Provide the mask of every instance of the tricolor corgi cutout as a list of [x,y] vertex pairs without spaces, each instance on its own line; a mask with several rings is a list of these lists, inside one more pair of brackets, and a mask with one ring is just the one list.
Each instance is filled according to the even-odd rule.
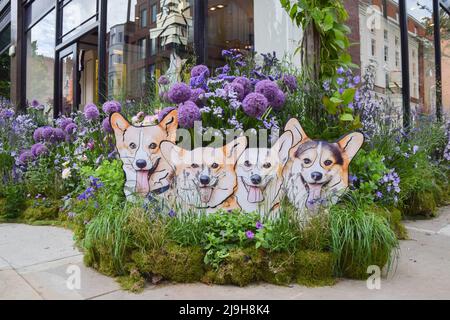
[[238,179],[238,188],[236,194],[237,201],[241,209],[246,212],[256,212],[260,213],[262,218],[266,218],[277,213],[280,202],[283,196],[282,188],[283,180],[283,170],[289,158],[289,151],[292,147],[293,140],[293,136],[291,132],[287,130],[278,140],[271,149],[263,148],[254,148],[248,149],[243,153],[238,162],[236,168],[236,172]]
[[161,151],[165,159],[172,164],[175,175],[171,188],[171,198],[173,202],[171,205],[184,210],[197,209],[201,209],[207,212],[213,212],[219,209],[233,210],[238,208],[234,195],[237,185],[237,179],[235,171],[236,162],[244,151],[247,145],[247,141],[246,137],[240,137],[223,147],[219,148],[199,148],[189,151],[176,146],[173,142],[165,141],[161,143]]
[[350,163],[362,146],[364,142],[364,136],[360,133],[351,133],[335,143],[330,143],[323,141],[316,141],[312,140],[306,135],[297,119],[291,119],[286,126],[285,131],[291,131],[294,137],[294,146],[290,152],[290,157],[284,171],[284,176],[285,186],[288,198],[295,207],[300,210],[304,218],[308,210],[314,212],[318,209],[320,204],[336,203],[349,184],[349,167]]
[[168,189],[173,173],[170,166],[161,155],[160,147],[161,141],[176,141],[176,133],[178,126],[177,110],[174,110],[163,119],[158,125],[137,127],[130,124],[121,114],[117,113],[112,114],[110,118],[110,122],[115,134],[117,150],[123,163],[123,167],[126,177],[126,181],[124,191],[128,200],[133,200],[136,194],[146,196],[149,192],[160,193]]

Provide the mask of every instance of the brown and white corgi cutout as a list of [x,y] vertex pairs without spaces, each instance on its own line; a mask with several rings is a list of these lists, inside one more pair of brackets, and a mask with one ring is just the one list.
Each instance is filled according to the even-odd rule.
[[246,212],[258,212],[264,218],[275,215],[278,210],[280,202],[284,193],[282,189],[283,181],[283,170],[289,158],[289,151],[292,147],[293,140],[293,136],[291,132],[287,130],[278,140],[271,149],[265,148],[252,148],[248,149],[243,153],[238,162],[236,168],[236,172],[238,180],[238,189],[236,193],[236,199],[241,209]]
[[161,151],[166,160],[173,165],[175,174],[171,190],[171,198],[175,207],[189,210],[192,209],[203,209],[207,212],[213,212],[219,209],[233,210],[238,208],[234,195],[237,185],[237,179],[235,171],[236,162],[244,151],[247,145],[247,141],[246,137],[241,137],[234,140],[230,143],[220,148],[210,148],[212,147],[198,148],[191,151],[180,148],[171,142],[165,141],[161,143]]
[[333,143],[312,140],[306,135],[297,119],[291,119],[284,130],[291,131],[294,137],[294,146],[290,152],[290,157],[284,171],[284,177],[286,192],[289,199],[294,206],[301,212],[304,218],[307,211],[315,212],[321,205],[332,204],[336,203],[347,188],[349,184],[349,167],[350,163],[362,146],[364,142],[364,136],[360,133],[353,133],[349,134],[337,142]]
[[127,199],[133,200],[135,193],[145,197],[149,192],[160,193],[168,189],[171,179],[173,175],[172,168],[162,156],[160,149],[160,145],[162,141],[176,141],[176,134],[178,126],[177,110],[174,110],[163,119],[158,125],[137,127],[130,124],[121,114],[117,113],[112,114],[110,118],[110,122],[115,134],[117,150],[123,163],[123,167],[126,177],[126,181],[124,191]]

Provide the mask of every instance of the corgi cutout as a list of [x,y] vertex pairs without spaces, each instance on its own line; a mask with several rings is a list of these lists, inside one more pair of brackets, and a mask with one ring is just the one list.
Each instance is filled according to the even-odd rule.
[[176,146],[173,142],[165,141],[161,143],[161,151],[167,162],[172,164],[175,175],[171,188],[172,204],[178,208],[189,209],[202,209],[208,212],[213,212],[219,209],[233,210],[238,208],[234,195],[237,185],[237,179],[235,171],[236,162],[244,151],[247,145],[247,141],[246,137],[241,137],[220,148],[210,148],[212,147],[199,148],[189,151]]
[[236,168],[236,172],[238,180],[238,188],[236,194],[237,201],[241,209],[246,212],[256,212],[260,213],[262,218],[269,217],[270,213],[275,214],[283,195],[282,189],[283,179],[283,170],[289,158],[289,152],[292,147],[293,139],[293,135],[289,130],[282,135],[271,149],[263,148],[259,148],[248,149],[243,153],[238,162]]
[[336,203],[347,188],[349,184],[349,167],[350,163],[362,146],[364,142],[364,136],[360,133],[351,133],[335,143],[311,140],[305,133],[297,119],[291,119],[285,129],[291,131],[297,144],[291,149],[288,163],[285,168],[284,173],[284,182],[287,195],[291,203],[299,210],[304,219],[307,211],[316,212],[320,205],[332,204]]
[[123,163],[123,167],[126,177],[126,181],[124,191],[128,200],[133,200],[135,193],[145,197],[149,192],[159,193],[159,191],[167,189],[173,176],[172,168],[162,156],[160,149],[160,145],[162,141],[176,141],[176,131],[178,127],[178,121],[177,112],[175,109],[165,117],[158,125],[137,127],[130,124],[121,114],[117,113],[112,114],[110,118],[110,122],[115,134],[117,150]]

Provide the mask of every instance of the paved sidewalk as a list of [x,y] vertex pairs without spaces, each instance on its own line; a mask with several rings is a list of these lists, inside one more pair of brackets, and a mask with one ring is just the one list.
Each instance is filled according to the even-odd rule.
[[[0,299],[447,299],[450,299],[450,206],[441,210],[441,215],[437,219],[425,221],[406,221],[411,240],[401,241],[401,251],[396,273],[383,280],[381,290],[368,290],[364,281],[341,280],[334,287],[316,288],[307,288],[299,286],[281,287],[263,284],[243,288],[216,286],[208,286],[200,284],[184,285],[168,285],[148,286],[142,294],[137,295],[122,291],[114,280],[99,274],[94,270],[84,267],[81,253],[74,248],[71,231],[53,227],[40,227],[12,224],[0,224]],[[81,273],[81,290],[68,290],[67,280],[70,276],[71,266],[78,266]]]

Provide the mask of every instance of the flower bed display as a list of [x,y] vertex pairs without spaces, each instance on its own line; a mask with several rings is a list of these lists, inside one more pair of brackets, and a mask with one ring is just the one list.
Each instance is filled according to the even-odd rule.
[[336,76],[318,84],[311,83],[293,67],[271,55],[248,56],[235,51],[223,51],[228,64],[214,71],[202,65],[193,67],[184,83],[171,83],[164,76],[157,80],[158,91],[151,106],[131,101],[108,101],[101,107],[90,103],[82,111],[51,120],[36,101],[21,115],[6,100],[0,103],[0,220],[34,223],[57,223],[73,228],[77,245],[84,251],[86,264],[108,275],[116,277],[125,289],[140,291],[147,281],[202,282],[210,284],[232,284],[242,286],[261,281],[282,285],[294,283],[311,286],[333,284],[338,276],[365,279],[368,266],[390,267],[394,263],[399,239],[407,236],[401,222],[402,215],[434,215],[437,207],[449,200],[449,126],[424,120],[406,132],[399,128],[389,111],[390,103],[373,95],[370,67],[362,79],[345,68],[336,69]]

